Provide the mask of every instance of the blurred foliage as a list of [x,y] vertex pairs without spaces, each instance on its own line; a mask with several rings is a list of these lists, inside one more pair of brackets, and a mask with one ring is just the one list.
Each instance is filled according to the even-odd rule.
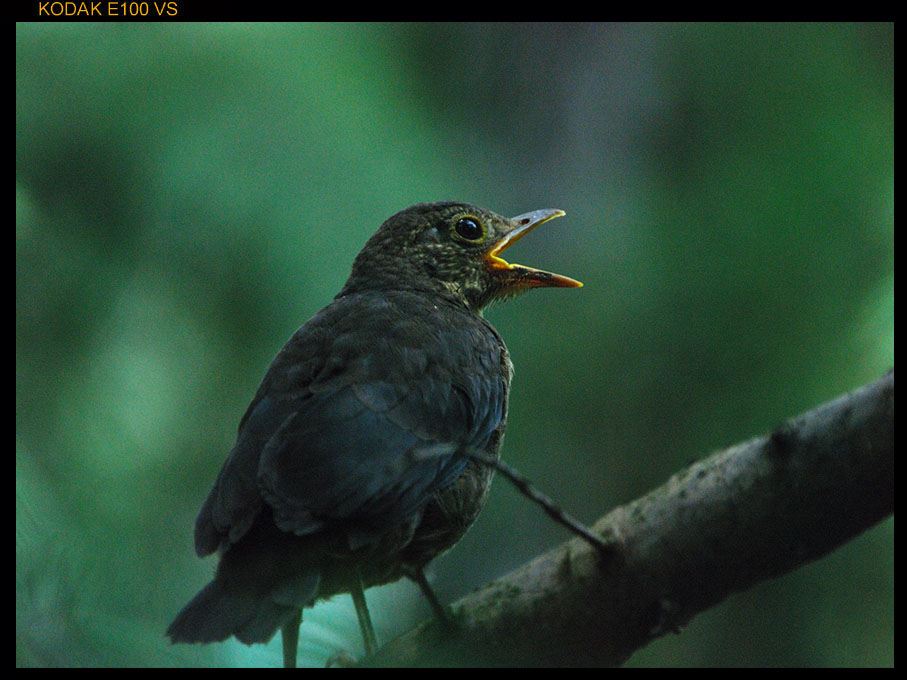
[[[753,435],[876,377],[893,364],[893,26],[888,24],[521,25],[59,24],[16,25],[16,617],[18,666],[280,665],[279,641],[249,649],[233,641],[205,647],[169,646],[162,632],[180,606],[211,576],[213,564],[193,556],[191,537],[193,518],[232,442],[236,425],[271,358],[293,331],[340,289],[355,253],[384,218],[415,201],[467,199],[506,214],[557,206],[569,214],[520,243],[512,257],[584,280],[581,291],[538,291],[487,312],[509,343],[516,369],[505,458],[588,522],[656,485],[694,458]],[[688,630],[638,652],[630,665],[893,665],[893,518],[821,561],[733,598],[694,620]],[[501,479],[476,527],[432,569],[439,595],[453,600],[566,537]],[[340,597],[307,613],[300,644],[300,661],[316,665],[340,647],[359,653],[358,631],[349,597]],[[394,637],[430,612],[412,584],[400,583],[368,592],[380,637]]]

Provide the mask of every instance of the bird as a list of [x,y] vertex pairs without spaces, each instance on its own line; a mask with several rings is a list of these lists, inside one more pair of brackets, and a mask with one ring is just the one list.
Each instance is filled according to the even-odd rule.
[[498,461],[506,424],[513,363],[501,336],[482,314],[489,305],[534,288],[583,286],[572,278],[506,261],[500,254],[534,228],[566,213],[556,209],[535,210],[509,219],[469,203],[446,201],[413,205],[389,217],[368,240],[354,260],[348,280],[334,299],[295,332],[271,363],[239,424],[236,440],[198,514],[193,532],[197,556],[219,555],[215,576],[178,614],[166,631],[172,643],[211,643],[234,637],[244,644],[265,643],[281,630],[285,666],[294,668],[302,610],[335,595],[349,593],[355,604],[367,656],[378,646],[363,590],[407,577],[419,584],[440,616],[444,611],[433,595],[424,574],[425,565],[457,543],[477,517],[487,499],[494,469],[474,454]]

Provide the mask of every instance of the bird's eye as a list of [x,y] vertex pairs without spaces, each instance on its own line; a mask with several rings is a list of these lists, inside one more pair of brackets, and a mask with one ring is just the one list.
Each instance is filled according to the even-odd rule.
[[484,235],[484,231],[480,223],[475,218],[469,217],[463,217],[456,222],[455,226],[455,230],[458,235],[464,239],[471,241],[477,241],[482,239]]

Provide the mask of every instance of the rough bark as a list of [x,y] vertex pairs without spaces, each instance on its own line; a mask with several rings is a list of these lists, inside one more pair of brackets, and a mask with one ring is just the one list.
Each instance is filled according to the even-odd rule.
[[771,433],[714,454],[689,466],[647,495],[607,514],[592,527],[614,550],[604,554],[582,538],[574,538],[455,603],[452,607],[458,630],[453,636],[431,621],[384,646],[366,665],[617,666],[653,639],[682,627],[695,615],[735,593],[825,555],[893,513],[893,369],[877,381],[780,425]]

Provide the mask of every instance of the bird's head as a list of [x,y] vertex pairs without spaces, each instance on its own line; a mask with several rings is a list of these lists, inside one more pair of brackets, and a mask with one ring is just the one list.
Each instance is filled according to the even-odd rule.
[[538,225],[565,214],[562,210],[551,209],[534,211],[511,218],[505,218],[488,210],[464,203],[443,202],[414,205],[390,217],[368,241],[354,262],[351,275],[340,295],[366,290],[395,289],[421,290],[451,298],[478,312],[491,302],[537,287],[578,287],[583,285],[574,279],[506,261],[500,254]]

